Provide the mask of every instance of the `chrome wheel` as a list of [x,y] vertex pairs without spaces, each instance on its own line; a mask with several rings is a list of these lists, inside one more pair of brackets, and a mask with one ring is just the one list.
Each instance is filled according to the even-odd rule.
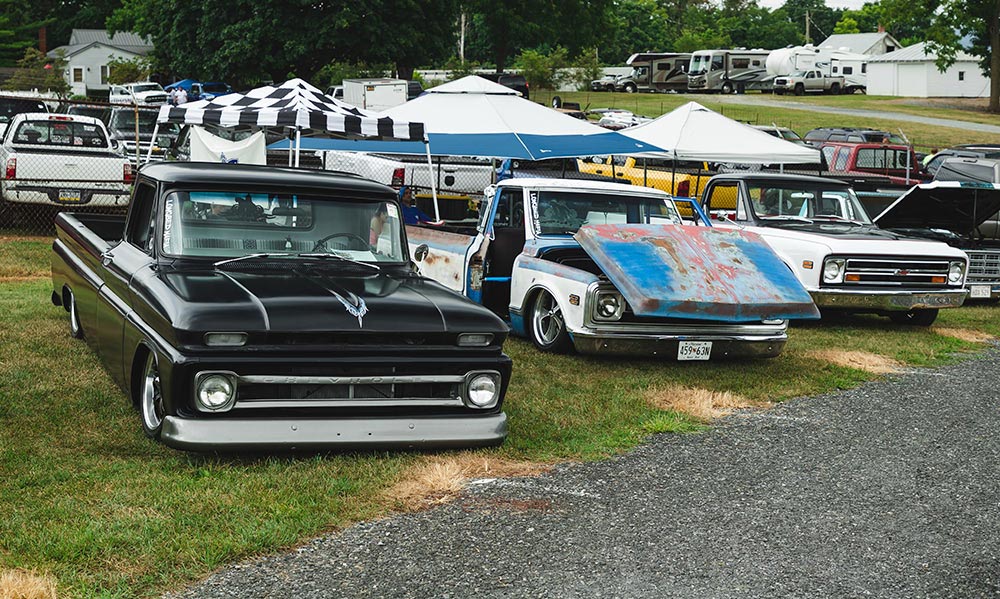
[[68,303],[67,307],[70,317],[70,330],[71,336],[78,339],[83,338],[83,331],[80,322],[77,304],[75,300],[75,296],[72,291],[68,291]]
[[540,291],[532,304],[531,321],[531,336],[535,346],[544,351],[557,352],[568,350],[570,341],[561,309],[556,300],[548,292]]
[[164,411],[159,372],[156,358],[154,353],[150,352],[147,358],[142,381],[140,407],[143,429],[147,436],[154,438],[158,436],[163,423]]

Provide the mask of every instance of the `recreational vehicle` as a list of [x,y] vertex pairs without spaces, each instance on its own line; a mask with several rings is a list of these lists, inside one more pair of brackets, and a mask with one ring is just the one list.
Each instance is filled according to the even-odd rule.
[[768,78],[765,63],[770,51],[758,49],[751,50],[743,49],[724,50],[723,49],[697,51],[692,54],[688,71],[688,92],[717,92],[729,94],[746,89],[758,88],[763,80]]
[[688,81],[687,72],[691,55],[679,53],[656,53],[647,52],[633,54],[625,63],[633,68],[631,74],[617,78],[615,85],[616,90],[631,93],[639,91],[685,92],[688,88]]

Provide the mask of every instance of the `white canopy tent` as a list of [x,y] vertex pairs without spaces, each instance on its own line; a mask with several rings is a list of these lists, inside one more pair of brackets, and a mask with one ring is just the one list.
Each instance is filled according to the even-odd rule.
[[624,135],[636,140],[664,148],[667,152],[647,154],[678,160],[746,164],[817,164],[821,162],[820,150],[789,142],[728,118],[695,102],[690,102],[650,122],[619,131]]

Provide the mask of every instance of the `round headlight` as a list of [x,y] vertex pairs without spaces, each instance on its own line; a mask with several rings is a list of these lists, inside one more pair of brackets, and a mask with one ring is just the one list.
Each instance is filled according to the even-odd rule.
[[952,263],[949,269],[948,279],[950,283],[955,284],[960,283],[964,274],[964,264],[955,262],[957,263]]
[[613,294],[605,294],[598,297],[597,310],[599,315],[604,318],[613,318],[618,311],[620,304],[617,296]]
[[215,410],[224,406],[232,399],[234,390],[232,382],[228,377],[221,375],[209,375],[204,377],[199,381],[198,390],[198,399],[202,406],[210,410]]
[[828,261],[824,264],[823,277],[824,281],[831,282],[838,280],[841,273],[842,263],[839,261]]
[[491,405],[496,402],[498,391],[498,382],[493,375],[486,374],[475,375],[469,382],[468,387],[468,399],[474,406],[483,408]]

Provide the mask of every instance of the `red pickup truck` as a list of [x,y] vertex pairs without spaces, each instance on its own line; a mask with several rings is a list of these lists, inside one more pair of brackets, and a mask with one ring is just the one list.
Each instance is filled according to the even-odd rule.
[[838,173],[853,174],[867,173],[887,176],[894,184],[911,185],[931,180],[931,176],[924,171],[911,148],[905,145],[869,143],[848,143],[826,142],[819,145],[830,170]]

